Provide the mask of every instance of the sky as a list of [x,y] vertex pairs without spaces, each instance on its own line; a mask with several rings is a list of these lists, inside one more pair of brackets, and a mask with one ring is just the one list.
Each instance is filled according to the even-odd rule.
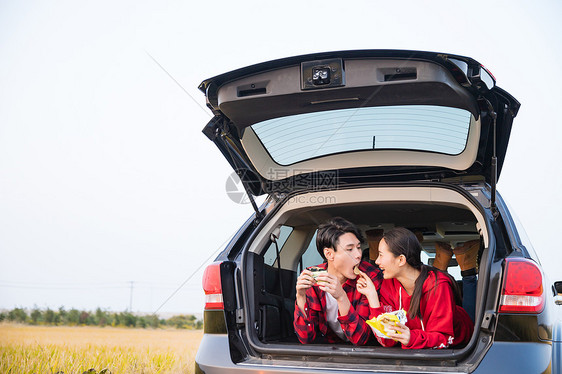
[[359,49],[406,49],[436,51],[469,56],[484,64],[495,76],[498,84],[523,104],[515,121],[498,189],[522,222],[550,280],[562,280],[562,263],[557,210],[562,207],[561,151],[562,132],[557,110],[562,102],[562,74],[556,72],[562,57],[561,3],[556,1],[515,2],[407,1],[397,3],[368,1],[277,2],[99,1],[0,1],[0,308],[26,307],[130,310],[142,312],[201,313],[203,306],[202,271],[252,211],[250,204],[237,204],[228,198],[224,188],[232,170],[216,148],[201,132],[211,116],[202,93],[196,88],[202,80],[244,66],[278,58],[323,51]]

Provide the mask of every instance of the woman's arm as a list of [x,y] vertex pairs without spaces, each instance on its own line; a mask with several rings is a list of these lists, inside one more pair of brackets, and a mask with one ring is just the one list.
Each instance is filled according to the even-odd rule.
[[410,330],[410,334],[409,341],[402,344],[403,348],[411,349],[430,348],[448,348],[454,341],[454,335],[453,318],[454,308],[453,295],[451,285],[447,282],[442,281],[438,283],[436,288],[428,291],[422,298],[421,306],[422,320],[424,329],[418,329]]

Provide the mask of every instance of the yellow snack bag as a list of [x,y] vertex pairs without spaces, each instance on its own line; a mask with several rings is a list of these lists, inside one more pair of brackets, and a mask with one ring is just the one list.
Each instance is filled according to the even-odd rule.
[[376,317],[366,321],[376,335],[383,338],[390,338],[387,336],[387,332],[393,330],[392,327],[397,325],[398,323],[405,324],[407,321],[406,311],[402,309],[399,310],[382,314]]

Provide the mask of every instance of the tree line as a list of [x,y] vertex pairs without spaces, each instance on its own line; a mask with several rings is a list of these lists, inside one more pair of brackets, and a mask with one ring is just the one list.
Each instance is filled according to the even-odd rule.
[[136,315],[127,311],[121,312],[111,312],[97,308],[95,312],[79,310],[73,308],[67,311],[64,307],[60,307],[58,310],[33,308],[29,312],[23,308],[15,308],[9,311],[4,312],[0,312],[0,322],[10,322],[34,325],[47,325],[58,326],[62,325],[73,326],[106,326],[140,328],[149,328],[172,327],[180,329],[201,329],[203,326],[203,321],[198,319],[193,315],[176,315],[166,319],[160,318],[156,315]]

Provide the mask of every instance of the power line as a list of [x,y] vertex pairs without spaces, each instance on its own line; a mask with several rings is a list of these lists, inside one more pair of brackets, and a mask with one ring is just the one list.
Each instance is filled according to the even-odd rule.
[[6,288],[27,289],[31,289],[54,290],[80,290],[103,289],[117,289],[128,288],[128,285],[118,286],[59,286],[52,286],[44,285],[46,286],[38,285],[19,285],[1,284],[0,282],[0,288]]
[[217,250],[216,250],[190,275],[187,278],[165,301],[153,312],[153,316],[184,286],[206,263],[215,257],[217,253],[221,250],[226,243],[229,242],[236,233],[236,230],[232,235],[219,246]]
[[46,286],[44,285],[51,286],[65,286],[70,284],[75,285],[93,285],[98,286],[107,285],[124,284],[128,284],[129,282],[122,281],[100,282],[80,282],[72,281],[68,282],[68,281],[63,282],[49,281],[33,281],[29,282],[25,281],[1,280],[0,279],[0,283],[8,284],[13,285],[35,285]]
[[153,61],[153,62],[157,64],[165,74],[175,82],[177,86],[179,86],[182,91],[190,97],[192,101],[196,103],[198,107],[199,107],[204,111],[207,116],[211,117],[211,115],[208,110],[199,103],[173,76],[155,59],[149,52],[145,50],[145,52]]
[[[74,285],[67,283],[54,285],[31,283],[21,282],[17,283],[13,283],[0,281],[0,288],[29,289],[54,290],[77,290],[108,289],[130,289],[130,282],[121,282],[113,284],[92,284]],[[145,289],[160,289],[165,290],[174,289],[177,287],[177,283],[169,283],[166,285],[158,283],[154,283],[138,281],[134,281],[135,287]]]
[[[72,282],[72,284],[60,282],[34,282],[12,281],[4,281],[0,280],[0,288],[32,289],[51,290],[81,290],[104,289],[124,289],[129,288],[130,292],[129,309],[132,310],[132,302],[134,285],[138,288],[161,289],[169,289],[173,288],[170,283],[162,283],[142,281],[119,281],[113,282],[81,283]],[[208,263],[212,259],[213,259],[234,236],[237,231],[234,231],[223,243],[188,276],[165,300],[152,314],[155,314],[170,300]],[[164,284],[168,284],[168,287],[160,286]]]

